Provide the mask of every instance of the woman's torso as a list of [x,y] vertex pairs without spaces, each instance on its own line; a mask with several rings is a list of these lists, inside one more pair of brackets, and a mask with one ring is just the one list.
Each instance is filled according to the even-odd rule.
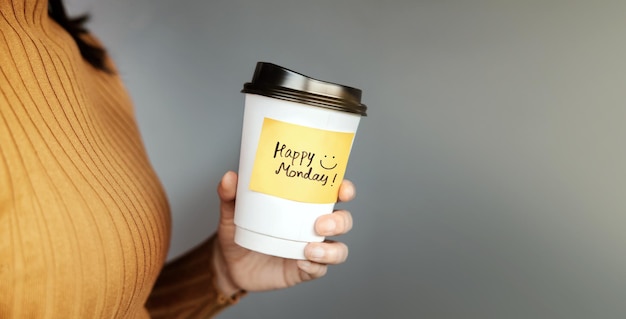
[[139,317],[146,316],[143,306],[166,257],[170,223],[167,203],[162,188],[149,163],[137,128],[129,99],[118,77],[96,70],[83,61],[71,37],[60,27],[47,17],[47,1],[13,0],[0,3],[0,206],[0,318],[82,318]]

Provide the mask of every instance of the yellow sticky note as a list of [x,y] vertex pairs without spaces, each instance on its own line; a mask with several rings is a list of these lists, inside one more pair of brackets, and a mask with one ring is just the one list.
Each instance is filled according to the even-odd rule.
[[349,133],[324,130],[297,125],[268,118],[265,117],[256,154],[249,186],[251,190],[295,201],[311,203],[334,203],[337,199],[338,189],[344,176],[353,140],[355,133]]

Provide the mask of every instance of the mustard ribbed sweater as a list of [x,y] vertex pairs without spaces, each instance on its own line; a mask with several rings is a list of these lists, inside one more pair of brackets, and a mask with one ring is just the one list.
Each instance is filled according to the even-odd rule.
[[211,241],[206,242],[179,260],[163,268],[170,236],[170,216],[165,194],[147,158],[135,120],[130,100],[118,76],[96,70],[83,60],[76,45],[68,33],[47,16],[48,0],[1,0],[0,8],[0,318],[137,318],[177,316],[199,318],[211,315],[229,304],[212,288]]

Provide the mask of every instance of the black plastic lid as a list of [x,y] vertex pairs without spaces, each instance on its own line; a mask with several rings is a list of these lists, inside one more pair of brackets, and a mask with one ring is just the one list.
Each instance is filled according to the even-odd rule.
[[347,112],[366,116],[367,106],[361,103],[361,90],[354,88],[333,83],[317,80],[293,71],[271,63],[263,62],[258,62],[255,71],[252,81],[244,84],[243,93],[256,94],[279,99]]

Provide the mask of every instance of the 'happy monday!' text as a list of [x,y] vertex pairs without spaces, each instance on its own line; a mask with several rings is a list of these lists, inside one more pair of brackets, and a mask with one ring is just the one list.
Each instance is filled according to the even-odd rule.
[[[277,176],[284,172],[285,177],[296,178],[300,178],[313,181],[320,182],[322,186],[328,185],[329,175],[317,173],[313,169],[312,165],[316,155],[315,153],[304,150],[297,151],[290,148],[286,145],[277,140],[273,158],[277,158],[282,160],[279,166],[274,172]],[[338,174],[334,174],[332,182],[334,182]]]

